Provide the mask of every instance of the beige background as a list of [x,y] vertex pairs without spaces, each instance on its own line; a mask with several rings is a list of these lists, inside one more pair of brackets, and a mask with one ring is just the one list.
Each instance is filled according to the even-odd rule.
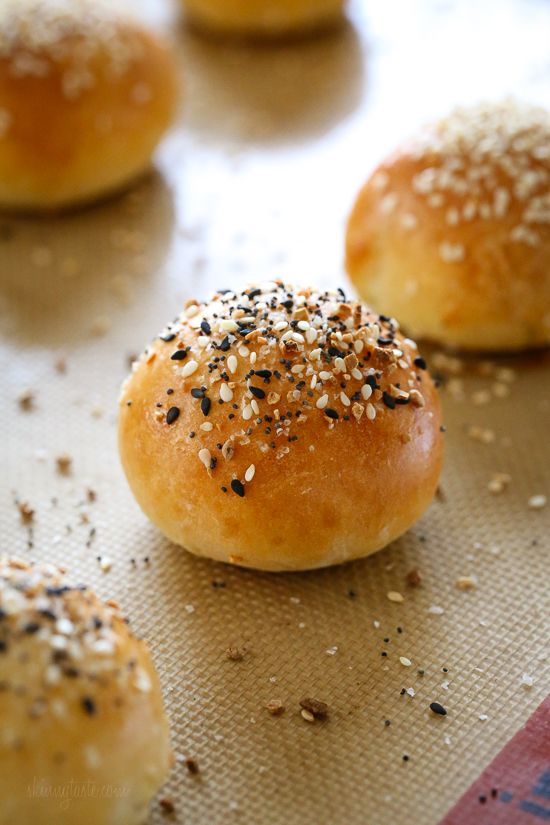
[[[179,762],[165,793],[176,800],[176,821],[194,825],[428,825],[440,818],[549,691],[549,510],[528,510],[529,496],[549,492],[550,362],[545,355],[512,361],[516,379],[507,384],[494,375],[478,376],[475,361],[443,391],[448,441],[443,496],[405,537],[372,559],[335,569],[303,575],[266,575],[210,564],[168,544],[142,516],[127,490],[117,459],[115,433],[117,391],[131,357],[173,316],[185,297],[272,276],[328,284],[346,284],[341,265],[344,221],[355,191],[378,158],[418,123],[456,103],[513,93],[550,105],[550,5],[544,1],[359,2],[351,6],[350,23],[338,34],[298,44],[261,49],[209,43],[187,33],[169,0],[135,3],[177,43],[187,96],[180,120],[158,153],[158,172],[125,196],[73,216],[44,220],[0,218],[1,423],[2,479],[0,518],[3,551],[68,564],[75,577],[120,600],[137,630],[149,639],[162,677]],[[309,694],[330,704],[330,720],[309,725],[298,714],[298,701]],[[32,549],[12,497],[29,502],[36,512]],[[498,471],[511,475],[502,495],[491,495],[486,485]],[[495,440],[487,445],[467,436],[468,426],[490,428]],[[71,476],[59,477],[54,460],[63,452],[74,459]],[[34,410],[22,412],[16,398],[28,387],[35,393]],[[262,706],[270,699],[281,699],[288,710],[273,719]],[[421,588],[407,588],[403,577],[415,567],[424,573]],[[476,575],[478,587],[465,593],[455,586],[456,578]],[[447,718],[434,718],[426,708],[435,699],[449,708]],[[227,661],[229,644],[249,649],[242,662]],[[191,777],[182,762],[187,756],[198,760],[200,776]],[[491,402],[476,406],[472,393],[487,389]],[[508,398],[494,398],[494,384],[510,386]],[[404,593],[403,605],[388,602],[389,589]],[[155,802],[150,823],[167,821]],[[110,572],[101,571],[97,556],[112,560]],[[85,500],[88,486],[98,492],[95,504]],[[66,359],[67,373],[56,372],[58,358]],[[531,689],[521,684],[524,672],[534,678]],[[410,669],[400,664],[399,655],[413,660]],[[402,688],[414,688],[415,696],[399,695]]]

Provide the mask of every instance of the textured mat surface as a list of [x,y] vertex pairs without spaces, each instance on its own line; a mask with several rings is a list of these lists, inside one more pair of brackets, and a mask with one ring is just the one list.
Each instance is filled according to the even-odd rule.
[[[186,296],[273,276],[346,286],[341,266],[344,221],[354,193],[374,161],[411,127],[455,102],[515,92],[549,105],[547,39],[550,10],[545,2],[517,2],[474,4],[403,3],[367,14],[367,3],[352,5],[352,25],[325,39],[264,50],[202,42],[177,25],[177,9],[159,1],[142,4],[146,14],[172,34],[187,77],[187,105],[159,155],[159,172],[125,196],[74,216],[43,220],[3,218],[0,222],[1,485],[0,524],[3,551],[66,564],[77,578],[121,602],[136,629],[149,640],[161,674],[179,762],[163,795],[176,802],[173,820],[191,825],[435,825],[550,691],[549,506],[532,510],[530,498],[550,494],[550,363],[546,354],[490,365],[471,360],[464,365],[431,354],[431,364],[443,376],[447,448],[441,496],[408,535],[374,557],[342,568],[301,575],[263,575],[211,564],[170,545],[146,522],[129,494],[117,460],[115,430],[117,393],[131,357],[163,326]],[[327,721],[308,723],[299,714],[303,697],[322,699],[330,707]],[[36,511],[31,527],[23,525],[14,499],[27,503]],[[275,718],[264,707],[271,700],[281,700],[287,711]],[[72,460],[69,474],[61,475],[55,460],[66,453]],[[435,700],[447,708],[447,717],[435,716],[428,707]],[[155,802],[150,823],[170,821]],[[185,766],[185,758],[195,758],[200,770],[195,777]],[[421,585],[406,584],[410,571],[421,571]],[[245,654],[239,662],[227,658],[228,646]],[[495,15],[500,14],[499,39],[492,39]],[[404,595],[401,604],[388,600],[390,590]],[[465,37],[469,38],[469,63],[462,60]],[[493,58],[487,66],[487,37]]]

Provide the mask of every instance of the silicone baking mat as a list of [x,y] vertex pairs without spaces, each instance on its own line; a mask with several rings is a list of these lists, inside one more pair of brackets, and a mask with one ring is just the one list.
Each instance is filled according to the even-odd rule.
[[[177,760],[170,782],[152,806],[151,824],[171,820],[192,825],[435,825],[550,691],[549,523],[549,487],[550,361],[545,353],[506,361],[457,360],[428,352],[431,368],[441,375],[446,427],[446,461],[439,498],[408,534],[374,557],[342,567],[298,575],[262,574],[209,563],[171,545],[144,519],[128,491],[117,458],[115,428],[118,389],[133,355],[171,319],[186,297],[273,276],[348,288],[342,268],[344,222],[355,192],[378,158],[426,118],[445,112],[453,104],[512,93],[548,105],[550,7],[545,1],[352,3],[349,25],[326,37],[273,47],[226,45],[192,36],[181,23],[177,4],[154,0],[136,5],[175,42],[186,82],[181,117],[158,153],[158,171],[126,195],[74,215],[40,220],[0,218],[1,419],[2,485],[0,512],[2,551],[63,564],[103,596],[118,598],[137,631],[149,640],[162,678]],[[310,722],[299,713],[305,697],[328,703],[328,718]],[[264,705],[279,701],[285,713],[273,716]],[[26,524],[16,502],[35,511]],[[429,711],[433,701],[447,709],[446,717]]]

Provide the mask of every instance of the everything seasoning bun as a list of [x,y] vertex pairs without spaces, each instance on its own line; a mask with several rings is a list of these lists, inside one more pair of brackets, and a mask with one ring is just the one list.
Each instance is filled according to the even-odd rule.
[[347,235],[347,269],[360,295],[380,311],[397,315],[408,333],[466,350],[518,350],[550,344],[550,114],[543,109],[507,101],[454,110],[449,117],[431,126],[382,162],[361,190],[349,220]]
[[344,297],[343,292],[325,292],[273,282],[252,286],[241,293],[221,292],[207,302],[188,301],[183,312],[144,353],[124,387],[120,403],[119,440],[121,458],[131,488],[144,512],[170,539],[197,554],[240,565],[270,570],[297,570],[320,567],[367,555],[389,543],[409,528],[431,502],[438,480],[442,457],[439,402],[436,391],[414,342],[401,336],[397,322]]
[[108,825],[137,825],[145,820],[149,802],[166,778],[172,758],[159,684],[147,647],[132,635],[115,602],[103,603],[84,586],[70,584],[64,574],[51,565],[33,566],[19,560],[2,557],[0,567],[0,825]]
[[176,95],[176,77],[173,59],[165,44],[141,25],[116,9],[117,4],[99,0],[1,0],[0,5],[0,206],[13,209],[50,210],[90,201],[120,189],[146,170],[156,145],[173,117]]
[[333,24],[341,19],[346,0],[183,0],[187,18],[194,25],[207,31],[231,35],[271,37],[318,29]]

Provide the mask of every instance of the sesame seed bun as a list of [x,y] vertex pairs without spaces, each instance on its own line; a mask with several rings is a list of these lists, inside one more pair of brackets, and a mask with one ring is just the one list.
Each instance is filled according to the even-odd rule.
[[272,37],[323,28],[340,20],[347,0],[183,0],[187,18],[192,25],[210,32],[233,35]]
[[167,776],[172,757],[158,679],[146,646],[132,635],[115,602],[103,603],[84,586],[71,584],[63,573],[51,565],[32,566],[21,561],[4,557],[0,559],[0,805],[0,824],[29,823],[36,825],[97,825],[101,823],[137,825],[145,820],[149,802]]
[[343,294],[298,288],[276,282],[250,287],[242,293],[217,294],[205,304],[193,300],[141,357],[124,386],[120,403],[119,440],[121,459],[132,490],[145,513],[170,539],[197,554],[244,566],[270,570],[298,570],[320,567],[367,555],[383,547],[409,528],[427,507],[436,489],[442,458],[439,404],[436,391],[414,342],[402,337],[396,321],[376,315],[358,302],[348,302]]
[[148,168],[153,150],[173,116],[176,94],[176,79],[173,59],[166,46],[155,36],[104,0],[4,0],[0,4],[0,207],[27,210],[50,210],[90,201],[124,187]]
[[542,109],[509,101],[456,110],[446,119],[431,126],[380,164],[359,194],[347,225],[347,269],[360,295],[380,311],[397,315],[408,333],[466,350],[518,350],[550,343],[550,114]]

